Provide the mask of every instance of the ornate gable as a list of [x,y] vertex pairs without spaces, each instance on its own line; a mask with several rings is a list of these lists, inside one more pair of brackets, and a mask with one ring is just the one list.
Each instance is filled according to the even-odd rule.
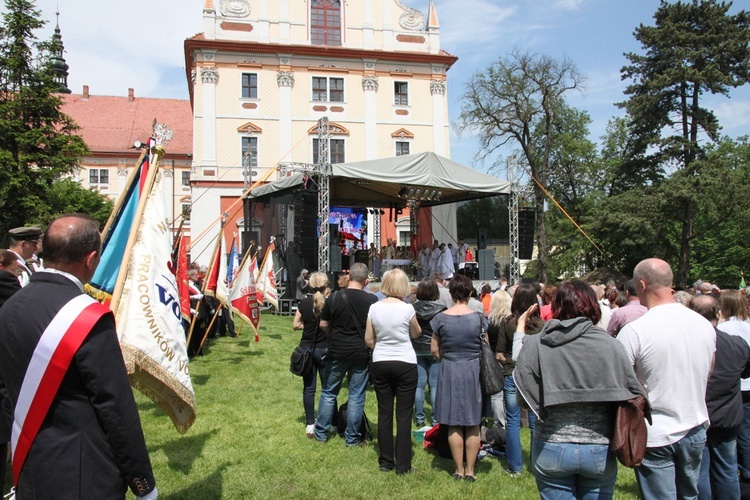
[[238,127],[237,131],[241,133],[256,134],[262,133],[262,129],[254,124],[250,122],[249,122],[239,127]]
[[405,139],[412,139],[414,138],[414,134],[404,128],[402,128],[390,134],[392,138]]
[[[330,135],[338,135],[349,136],[350,134],[349,130],[341,125],[334,122],[330,122],[329,125]],[[318,126],[316,125],[308,130],[308,135],[318,135]]]

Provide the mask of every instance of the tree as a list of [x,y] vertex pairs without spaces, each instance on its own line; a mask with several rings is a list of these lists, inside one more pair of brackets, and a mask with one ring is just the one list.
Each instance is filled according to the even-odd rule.
[[0,234],[6,234],[9,228],[30,223],[40,223],[49,213],[49,195],[55,181],[75,172],[80,158],[89,152],[81,137],[76,135],[78,127],[71,118],[61,112],[62,100],[54,93],[57,89],[48,57],[56,48],[56,42],[39,42],[33,32],[43,27],[45,23],[31,0],[6,0],[3,24],[0,28]]
[[[555,200],[548,203],[550,207],[546,216],[548,233],[551,241],[549,269],[553,278],[578,275],[583,263],[590,269],[597,266],[602,259],[599,251],[575,225],[583,226],[595,202],[603,181],[603,171],[600,166],[596,146],[588,137],[591,120],[587,113],[563,104],[558,109],[549,140],[550,150],[548,190]],[[542,142],[544,130],[539,130],[535,141]]]
[[695,239],[691,264],[691,276],[712,282],[724,288],[734,288],[738,286],[742,272],[750,272],[750,248],[747,244],[750,239],[750,227],[747,223],[750,213],[750,144],[747,137],[742,137],[736,140],[726,139],[707,151],[707,165],[702,167],[701,186],[701,195],[698,202],[694,231],[700,237]]
[[646,55],[631,53],[624,54],[631,63],[621,69],[623,78],[633,80],[624,93],[630,96],[621,106],[627,110],[635,141],[643,151],[648,147],[657,176],[676,171],[670,178],[671,187],[661,192],[669,196],[674,219],[680,227],[677,281],[678,286],[686,286],[690,267],[691,243],[696,236],[693,226],[700,193],[696,187],[705,155],[704,140],[718,141],[720,126],[714,113],[702,105],[702,98],[706,93],[728,95],[730,88],[745,84],[750,76],[750,18],[744,10],[734,15],[727,14],[732,4],[713,0],[669,3],[662,1],[654,16],[655,26],[640,25],[634,32]]
[[474,74],[467,84],[458,126],[459,130],[477,130],[481,143],[480,155],[487,157],[509,143],[516,143],[522,151],[523,159],[530,173],[539,184],[534,183],[534,198],[536,217],[538,257],[537,278],[545,283],[548,279],[548,244],[544,211],[546,196],[542,187],[547,187],[553,146],[551,140],[555,124],[558,119],[557,112],[564,103],[563,95],[569,91],[580,87],[583,79],[574,64],[566,59],[559,61],[544,55],[534,55],[514,50],[508,57],[499,59],[484,71]]
[[98,220],[101,228],[106,223],[112,211],[114,203],[101,194],[94,188],[86,189],[82,187],[78,181],[67,177],[55,181],[48,192],[46,207],[47,211],[41,214],[38,222],[45,226],[60,214],[77,212],[87,214]]

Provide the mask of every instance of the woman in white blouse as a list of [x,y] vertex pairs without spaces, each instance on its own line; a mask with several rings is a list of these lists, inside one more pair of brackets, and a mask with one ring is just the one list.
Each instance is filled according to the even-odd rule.
[[[365,342],[373,351],[370,373],[378,402],[378,438],[380,449],[379,463],[381,471],[387,472],[395,468],[397,474],[401,475],[411,472],[411,421],[418,376],[416,355],[410,339],[419,337],[421,332],[413,306],[404,302],[404,298],[411,292],[408,279],[401,269],[393,269],[387,273],[383,281],[381,290],[386,297],[370,307],[366,327]],[[394,459],[393,424],[394,398],[396,409],[397,433]]]

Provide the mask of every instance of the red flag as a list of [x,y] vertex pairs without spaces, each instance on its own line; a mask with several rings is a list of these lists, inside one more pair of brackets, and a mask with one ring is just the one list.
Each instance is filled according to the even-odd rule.
[[188,273],[187,250],[185,242],[185,236],[180,237],[177,259],[176,272],[176,278],[181,312],[183,319],[189,322],[191,321],[190,302],[190,293],[188,285]]
[[250,324],[256,332],[256,338],[259,321],[259,308],[255,281],[251,267],[248,262],[254,259],[244,258],[241,264],[235,278],[229,295],[229,299],[233,309],[242,320]]
[[205,295],[213,297],[217,299],[225,305],[228,305],[228,296],[229,292],[226,280],[227,275],[226,258],[224,250],[224,238],[221,231],[218,236],[218,240],[213,257],[204,279],[203,290]]

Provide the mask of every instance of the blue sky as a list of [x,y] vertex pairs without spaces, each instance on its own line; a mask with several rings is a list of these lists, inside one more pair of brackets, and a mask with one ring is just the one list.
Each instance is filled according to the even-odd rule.
[[[659,0],[434,0],[441,27],[441,47],[460,58],[448,73],[449,114],[452,123],[459,117],[465,82],[475,73],[515,48],[558,58],[569,57],[586,77],[584,91],[571,93],[567,98],[570,104],[589,113],[592,119],[591,138],[596,141],[603,135],[609,119],[622,113],[614,104],[624,99],[623,90],[626,84],[620,80],[619,70],[626,62],[624,52],[641,52],[632,34],[639,24],[653,25],[653,14],[659,6]],[[127,96],[127,89],[132,86],[139,97],[188,98],[184,66],[183,40],[202,30],[202,8],[205,0],[132,0],[126,3],[84,0],[37,0],[37,6],[49,23],[41,37],[50,36],[56,22],[54,14],[59,4],[61,29],[70,71],[69,86],[75,93],[81,93],[83,85],[89,85],[91,94]],[[736,137],[750,133],[750,84],[733,91],[731,99],[707,97],[706,101],[716,112],[727,136]],[[454,131],[451,141],[451,156],[455,160],[482,170],[489,167],[473,160],[478,148],[477,139],[467,134],[457,138]],[[430,0],[402,0],[405,4],[426,14]],[[743,2],[737,1],[730,12],[736,13]]]

